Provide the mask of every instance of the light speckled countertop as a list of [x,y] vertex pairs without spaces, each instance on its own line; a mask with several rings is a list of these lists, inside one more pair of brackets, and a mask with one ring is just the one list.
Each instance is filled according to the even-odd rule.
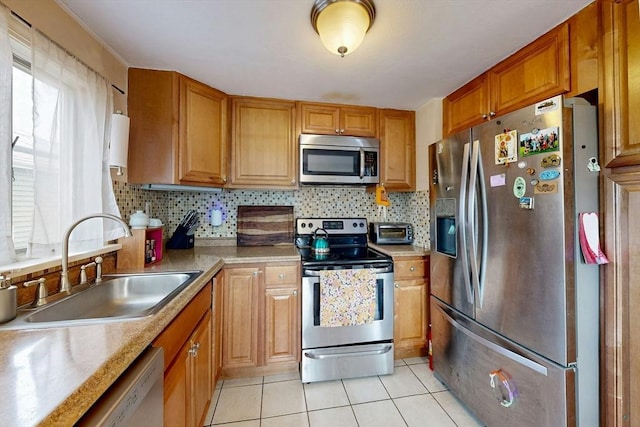
[[393,257],[406,256],[425,256],[429,255],[430,251],[421,247],[412,245],[380,245],[369,243],[369,246],[378,250],[388,255]]
[[144,271],[173,271],[202,270],[203,274],[156,314],[142,319],[72,327],[22,330],[0,330],[0,389],[4,392],[0,404],[1,425],[27,426],[39,424],[44,425],[71,425],[78,420],[221,268],[226,264],[254,262],[299,261],[300,257],[293,246],[277,247],[216,247],[208,246],[185,250],[170,250],[165,253],[162,262],[149,267]]

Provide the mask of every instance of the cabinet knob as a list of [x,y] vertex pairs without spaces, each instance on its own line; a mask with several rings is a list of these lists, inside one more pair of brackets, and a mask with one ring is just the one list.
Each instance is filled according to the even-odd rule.
[[285,276],[284,273],[280,273],[279,276],[280,279],[284,279]]
[[400,285],[398,283],[394,283],[394,287],[396,288],[400,288]]
[[492,117],[496,116],[496,113],[492,111],[488,114]]
[[227,181],[227,177],[223,177],[222,180],[225,184]]
[[298,292],[297,290],[293,290],[292,294],[295,296],[297,296]]
[[483,114],[482,117],[483,119],[487,119],[488,117],[488,115],[487,114]]
[[340,133],[340,129],[335,129],[335,133],[338,134]]
[[410,269],[411,272],[415,271],[415,267],[413,266],[411,266]]

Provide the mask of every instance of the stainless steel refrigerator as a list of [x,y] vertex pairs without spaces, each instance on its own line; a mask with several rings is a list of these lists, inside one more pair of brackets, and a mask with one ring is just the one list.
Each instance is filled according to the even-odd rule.
[[596,108],[582,99],[556,97],[499,118],[436,143],[431,200],[431,314],[434,370],[437,376],[488,426],[597,426],[599,422],[598,376],[599,338],[599,266],[585,263],[581,254],[578,235],[579,213],[598,211],[598,156]]

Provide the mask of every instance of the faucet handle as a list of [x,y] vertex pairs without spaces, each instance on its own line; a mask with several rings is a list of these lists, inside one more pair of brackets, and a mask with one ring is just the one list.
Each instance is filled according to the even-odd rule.
[[102,267],[103,259],[101,256],[97,256],[94,260],[94,261],[96,265],[96,275],[95,282],[98,283],[102,281]]
[[31,305],[33,307],[38,307],[43,305],[47,303],[48,291],[45,285],[46,279],[41,277],[40,279],[28,281],[23,284],[23,287],[37,286],[35,296],[33,301]]

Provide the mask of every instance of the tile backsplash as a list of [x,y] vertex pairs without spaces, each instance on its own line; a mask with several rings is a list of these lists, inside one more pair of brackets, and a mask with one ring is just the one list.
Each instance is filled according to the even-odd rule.
[[[302,187],[296,191],[226,190],[220,193],[142,190],[139,185],[132,185],[120,182],[114,182],[114,192],[123,217],[127,222],[130,215],[137,210],[144,210],[149,203],[152,217],[161,219],[165,228],[165,238],[169,238],[185,214],[191,209],[195,209],[200,215],[200,225],[196,231],[196,237],[219,237],[236,238],[237,206],[242,205],[281,205],[294,206],[294,217],[366,217],[368,221],[383,221],[375,204],[375,195],[362,187],[338,187],[316,186]],[[391,204],[387,209],[387,221],[409,222],[414,225],[415,245],[429,248],[429,197],[428,190],[410,193],[388,193]],[[216,227],[210,225],[211,215],[214,205],[223,211],[223,224]]]

